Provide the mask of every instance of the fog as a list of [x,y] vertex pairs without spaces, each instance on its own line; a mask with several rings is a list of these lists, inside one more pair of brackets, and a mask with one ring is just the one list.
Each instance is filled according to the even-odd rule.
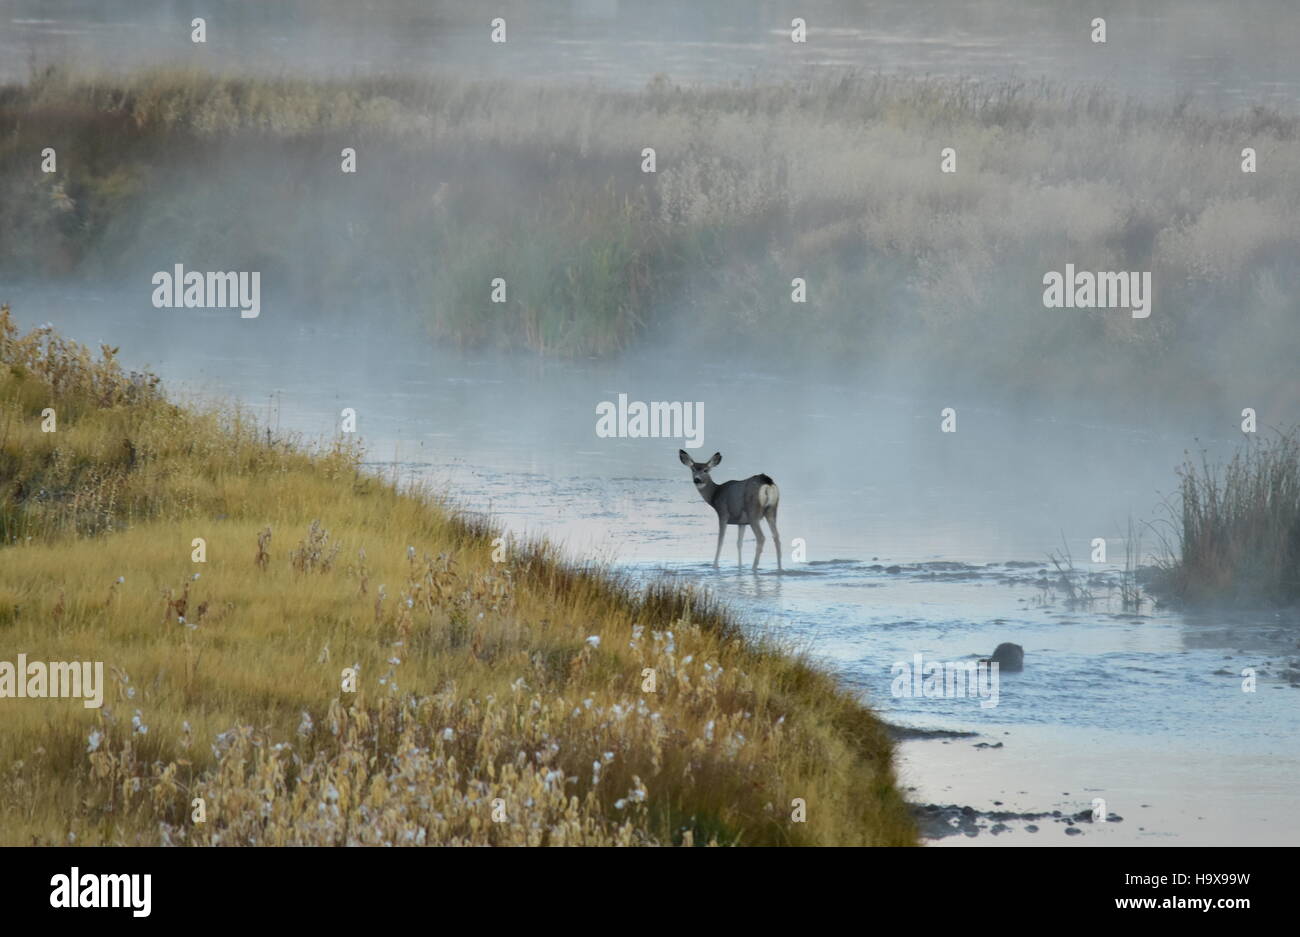
[[[1292,106],[1300,68],[1285,46],[1287,4],[1108,4],[936,3],[808,3],[809,43],[793,44],[779,4],[502,3],[509,41],[491,47],[485,17],[475,4],[10,3],[2,4],[4,78],[20,82],[48,67],[73,70],[41,94],[77,96],[76,75],[120,75],[137,102],[181,82],[194,116],[147,116],[177,143],[121,161],[132,182],[110,188],[112,158],[56,198],[70,197],[76,224],[10,206],[19,234],[5,242],[5,296],[22,322],[49,321],[122,348],[125,359],[235,396],[261,400],[279,381],[304,383],[304,413],[382,388],[387,371],[428,361],[508,374],[518,399],[462,402],[445,437],[471,442],[494,425],[524,441],[514,448],[555,465],[630,446],[651,475],[673,473],[673,443],[595,440],[593,409],[603,399],[702,401],[707,413],[706,443],[741,471],[776,470],[823,507],[827,543],[861,543],[876,513],[920,555],[995,557],[1010,518],[1033,535],[1009,537],[1022,551],[1091,540],[1092,528],[1156,516],[1185,449],[1229,452],[1247,406],[1269,427],[1295,420],[1297,348],[1295,178],[1237,172],[1237,143],[1257,143],[1270,167],[1300,168]],[[1043,308],[1041,276],[1068,263],[1090,270],[1155,269],[1154,315]],[[154,308],[151,277],[180,263],[197,270],[259,270],[263,315]],[[195,75],[268,83],[263,108]],[[948,139],[965,161],[946,192],[935,154]],[[376,413],[369,424],[377,447],[398,443],[401,425]],[[666,247],[624,232],[643,223],[686,235]],[[501,273],[515,293],[504,312],[487,303],[488,282]],[[1107,43],[1088,42],[1091,16],[1109,17]],[[360,172],[341,175],[337,152],[359,149]],[[639,172],[642,144],[659,149],[656,174]],[[807,279],[810,303],[789,303],[793,276]],[[207,17],[208,42],[190,42],[190,18]],[[274,366],[261,386],[245,388],[261,361]],[[328,80],[320,92],[286,80]],[[1200,133],[1225,152],[1205,156]],[[939,432],[950,407],[958,432]],[[1117,123],[1116,138],[1087,139]],[[401,407],[379,394],[375,411]]]
[[[70,325],[179,381],[199,375],[238,397],[246,379],[237,362],[273,361],[273,377],[246,395],[260,400],[277,381],[307,380],[320,401],[372,392],[395,362],[461,361],[535,377],[520,399],[458,409],[452,437],[473,440],[476,425],[507,428],[560,468],[570,453],[633,446],[651,473],[673,473],[672,444],[593,439],[594,405],[624,391],[633,399],[704,402],[709,450],[724,448],[742,471],[779,468],[797,492],[824,492],[825,524],[863,531],[881,502],[912,506],[888,528],[933,544],[915,555],[995,556],[1006,518],[1023,516],[1043,550],[1069,528],[1154,517],[1185,448],[1228,452],[1245,406],[1269,426],[1295,419],[1296,265],[1295,187],[1272,177],[1242,181],[1235,152],[1149,175],[1204,134],[1227,146],[1250,114],[1294,104],[1300,69],[1275,25],[1286,4],[1145,4],[1139,17],[1114,4],[937,3],[807,4],[810,43],[793,44],[776,4],[655,5],[591,2],[501,5],[510,29],[504,46],[490,47],[475,4],[64,3],[4,3],[3,61],[12,82],[47,66],[141,76],[137,98],[197,71],[242,78],[331,80],[325,91],[267,86],[284,100],[250,116],[206,88],[181,142],[132,167],[135,194],[77,222],[94,233],[59,267],[48,250],[3,264],[19,319]],[[1087,270],[1155,268],[1155,315],[1042,308],[1040,276],[1070,261]],[[260,270],[263,315],[153,308],[151,276],[179,263],[196,270]],[[619,199],[642,201],[645,223],[691,232],[659,259],[641,261],[653,247],[619,232]],[[1293,122],[1245,135],[1293,172],[1300,163]],[[610,327],[571,325],[637,289],[653,297]],[[946,139],[965,160],[947,196],[932,161]],[[988,534],[973,543],[946,524],[975,502]],[[977,82],[969,103],[944,111],[945,77]],[[487,304],[487,282],[501,273],[523,313]],[[854,106],[836,100],[837,74],[852,80],[870,129],[859,132]],[[1115,110],[1098,116],[1077,91],[1101,85]],[[1086,139],[1119,116],[1136,127],[1114,141]],[[373,80],[344,110],[327,102],[369,74]],[[337,171],[342,146],[361,151],[355,178]],[[1107,44],[1088,42],[1091,16],[1109,16]],[[660,150],[656,175],[639,172],[641,144]],[[810,303],[789,303],[792,275],[809,280]],[[399,428],[375,418],[376,445],[393,445]],[[990,123],[1015,140],[1005,149],[975,130]],[[189,20],[207,17],[208,42],[190,42]],[[104,169],[71,195],[89,203]],[[944,408],[954,408],[958,433],[939,433]],[[589,259],[618,237],[625,252]],[[596,267],[622,264],[637,272],[608,276]],[[762,89],[791,81],[788,99]]]
[[[1243,411],[1253,410],[1262,433],[1300,421],[1300,115],[1299,14],[1291,2],[963,2],[799,3],[809,42],[792,44],[788,4],[671,2],[420,3],[0,2],[0,128],[18,142],[0,157],[0,298],[26,326],[49,322],[77,340],[119,346],[127,366],[155,370],[176,397],[238,402],[278,431],[328,440],[353,408],[371,469],[430,483],[515,533],[556,538],[574,557],[608,559],[639,578],[670,574],[712,587],[756,625],[787,629],[880,703],[931,727],[969,723],[972,716],[889,701],[886,662],[923,646],[955,657],[986,652],[1011,632],[1041,661],[997,718],[1009,725],[1121,732],[1143,719],[1143,693],[1159,689],[1169,712],[1152,731],[1184,753],[1209,723],[1243,753],[1265,752],[1298,726],[1273,702],[1252,722],[1202,694],[1225,649],[1281,654],[1275,619],[1245,616],[1231,635],[1191,613],[1063,610],[1036,569],[1056,552],[1114,585],[1131,548],[1147,563],[1161,557],[1184,453],[1219,461],[1242,444]],[[601,438],[596,407],[623,394],[633,401],[699,402],[705,414],[697,461],[721,451],[718,481],[766,472],[779,482],[786,572],[777,576],[769,542],[760,576],[735,571],[733,530],[711,571],[717,524],[677,457],[683,438]],[[158,308],[153,277],[180,264],[190,271],[259,271],[261,315],[242,319],[238,308]],[[1048,308],[1043,276],[1066,268],[1151,274],[1150,316],[1119,308]],[[56,148],[66,178],[46,179],[33,162],[43,146]],[[1142,797],[1132,764],[1101,779]],[[1097,686],[1120,670],[1140,686],[1120,692]],[[1181,667],[1193,675],[1177,688],[1150,682]],[[488,43],[490,18],[508,21],[505,45]],[[1107,43],[1089,41],[1092,18],[1107,18]],[[194,16],[206,17],[207,43],[190,41]],[[1053,691],[1074,680],[1086,707]],[[943,148],[954,147],[956,172],[941,170]],[[1243,173],[1243,147],[1255,151],[1259,168]]]

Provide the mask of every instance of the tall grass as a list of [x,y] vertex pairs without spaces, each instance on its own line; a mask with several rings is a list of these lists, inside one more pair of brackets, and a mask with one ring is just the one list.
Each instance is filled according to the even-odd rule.
[[[878,366],[893,360],[935,364],[934,374],[976,371],[1041,389],[1072,375],[1093,389],[1114,380],[1130,386],[1152,374],[1270,373],[1287,382],[1300,345],[1294,296],[1300,295],[1300,122],[1261,108],[1218,114],[1042,84],[852,77],[733,88],[684,88],[659,80],[638,92],[440,79],[306,81],[167,71],[90,78],[52,69],[0,90],[0,250],[10,271],[76,272],[138,284],[178,260],[202,269],[261,269],[265,284],[317,315],[399,310],[441,342],[523,348],[556,355],[609,355],[651,340],[689,335],[692,348],[799,355]],[[1120,312],[1043,310],[1041,277],[1069,262],[1084,270],[1152,270],[1157,287],[1153,317],[1139,322]],[[48,145],[63,155],[59,174],[42,175],[35,155]],[[358,174],[339,172],[339,152],[358,149]],[[939,173],[940,150],[958,149],[957,173]],[[1261,172],[1239,171],[1245,145],[1257,149]],[[809,303],[790,303],[792,278],[808,281]],[[495,276],[510,285],[506,304],[489,301]],[[639,170],[645,146],[657,149],[657,173]]]
[[[98,356],[44,328],[20,335],[3,308],[0,325],[0,660],[103,661],[113,678],[102,710],[85,709],[79,700],[0,699],[0,844],[911,844],[916,832],[894,780],[891,743],[876,716],[824,672],[793,652],[745,635],[733,617],[707,597],[663,582],[638,591],[607,569],[574,564],[545,542],[509,543],[430,492],[398,489],[360,470],[358,449],[339,440],[314,446],[270,436],[242,412],[174,406],[150,376],[122,372],[108,348]],[[807,822],[791,822],[795,797],[807,802]],[[344,667],[359,673],[355,693],[341,686]],[[206,562],[193,562],[194,538],[206,540]],[[45,409],[55,410],[56,432],[41,432]],[[194,799],[205,802],[206,822],[193,822]]]
[[1166,567],[1161,583],[1176,599],[1190,603],[1285,604],[1300,602],[1300,438],[1296,429],[1248,444],[1225,466],[1212,466],[1203,454],[1199,464],[1188,458],[1180,471],[1180,508],[1176,519],[1178,555]]

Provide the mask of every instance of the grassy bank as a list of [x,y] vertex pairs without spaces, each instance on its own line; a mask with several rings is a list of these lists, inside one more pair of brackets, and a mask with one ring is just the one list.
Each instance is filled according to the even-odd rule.
[[[0,699],[0,843],[393,844],[910,844],[916,834],[893,777],[890,743],[879,720],[825,674],[793,654],[745,638],[726,611],[682,589],[660,585],[635,593],[606,571],[573,566],[544,544],[494,544],[495,533],[424,493],[400,490],[358,469],[358,451],[340,442],[312,449],[270,437],[239,412],[177,408],[148,376],[123,373],[106,348],[99,357],[45,329],[20,336],[4,309],[0,325],[0,661],[104,661],[108,686],[102,710],[86,709],[79,700]],[[342,690],[343,667],[359,672],[355,693]],[[795,797],[807,802],[807,822],[790,821]],[[204,799],[207,822],[192,823],[193,799]],[[194,562],[194,538],[205,540],[206,562]],[[54,410],[55,432],[42,432],[46,407]]]
[[1156,576],[1155,587],[1177,602],[1188,604],[1221,604],[1247,606],[1300,604],[1300,429],[1251,441],[1225,466],[1214,466],[1204,458],[1198,463],[1189,457],[1180,471],[1180,487],[1172,520],[1177,536],[1173,555]]
[[[81,273],[148,293],[149,275],[183,261],[193,269],[260,269],[266,291],[312,315],[401,314],[440,341],[569,355],[609,355],[645,342],[689,338],[691,348],[880,366],[899,361],[933,375],[978,374],[1027,389],[1141,387],[1159,378],[1180,391],[1246,375],[1294,397],[1293,362],[1300,353],[1295,297],[1300,294],[1300,121],[1259,108],[1209,115],[1182,103],[1144,104],[1083,88],[861,77],[743,88],[683,88],[661,80],[638,92],[439,80],[295,81],[170,72],[88,78],[48,69],[22,85],[0,88],[0,252],[14,272]],[[1080,270],[1150,270],[1156,286],[1152,318],[1134,321],[1125,310],[1044,310],[1042,276],[1070,262]],[[59,152],[59,172],[42,174],[37,156],[48,145]],[[340,172],[342,148],[357,148],[358,173]],[[940,150],[957,149],[957,173],[939,172]],[[791,303],[792,278],[808,281],[808,303]],[[1257,149],[1259,172],[1240,171],[1244,146]],[[494,277],[508,282],[507,303],[489,301]],[[658,172],[641,172],[642,148],[655,147]]]

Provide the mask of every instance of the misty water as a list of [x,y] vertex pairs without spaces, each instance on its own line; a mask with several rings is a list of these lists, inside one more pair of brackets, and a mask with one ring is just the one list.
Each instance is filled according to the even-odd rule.
[[[869,375],[829,376],[688,363],[677,357],[650,354],[616,362],[552,362],[433,349],[427,339],[387,333],[381,315],[346,335],[317,327],[300,311],[267,309],[259,320],[240,320],[236,311],[154,310],[146,300],[86,289],[7,285],[5,294],[25,326],[49,320],[74,339],[120,345],[127,365],[152,368],[181,398],[238,400],[270,425],[320,441],[334,436],[342,407],[355,408],[369,468],[397,479],[431,481],[469,511],[484,513],[518,536],[546,535],[575,558],[607,561],[640,581],[666,575],[707,588],[739,612],[748,627],[810,651],[896,725],[978,733],[978,737],[904,742],[902,772],[917,798],[988,806],[993,797],[1023,810],[1084,809],[1099,795],[1128,820],[1092,840],[1154,836],[1213,843],[1219,828],[1203,816],[1167,815],[1139,834],[1134,800],[1159,800],[1151,779],[1199,763],[1194,775],[1164,786],[1168,808],[1204,791],[1233,834],[1268,841],[1295,835],[1297,819],[1284,806],[1299,768],[1300,693],[1279,675],[1300,653],[1293,618],[1280,613],[1182,614],[1149,605],[1125,611],[1115,587],[1123,570],[1129,517],[1143,534],[1143,553],[1158,551],[1162,498],[1175,491],[1177,466],[1194,438],[1215,458],[1237,445],[1230,414],[1182,413],[1150,404],[1108,412],[1098,406],[949,400],[873,387]],[[703,431],[695,459],[723,452],[716,480],[767,472],[779,482],[786,571],[778,575],[770,539],[757,575],[749,568],[755,542],[747,530],[743,568],[736,564],[735,528],[729,529],[718,571],[711,568],[717,523],[677,458],[682,439],[598,439],[596,406],[623,393],[631,400],[704,402]],[[969,661],[1007,640],[1025,647],[1025,672],[1000,675],[997,706],[981,707],[979,698],[905,698],[891,694],[895,663]],[[1048,555],[1068,552],[1096,600],[1073,608],[1053,581]],[[1055,761],[1067,765],[1064,789],[1033,779]],[[975,757],[964,773],[992,772],[981,784],[953,783],[954,764]],[[1260,667],[1258,693],[1242,693],[1242,667]],[[940,411],[956,408],[957,432],[942,433]],[[1107,563],[1090,561],[1096,537],[1106,539]],[[805,561],[791,558],[796,539],[804,541]],[[1103,757],[1131,749],[1128,761]],[[1244,816],[1257,808],[1259,830]]]
[[[48,321],[74,340],[121,345],[124,363],[158,372],[173,395],[236,400],[279,429],[328,440],[344,407],[354,407],[372,471],[431,483],[520,536],[548,536],[574,557],[608,562],[639,581],[669,575],[713,591],[754,630],[809,650],[895,724],[979,735],[903,741],[900,773],[915,800],[1075,813],[1102,795],[1125,822],[1088,830],[1087,842],[1295,842],[1300,830],[1293,797],[1300,770],[1300,691],[1281,675],[1300,654],[1294,613],[1181,613],[1146,604],[1137,612],[1123,608],[1116,593],[1132,518],[1146,554],[1159,550],[1163,499],[1175,493],[1183,452],[1203,445],[1213,459],[1228,456],[1243,438],[1233,430],[1247,401],[1215,412],[1157,400],[1052,402],[926,392],[924,379],[907,388],[870,375],[695,358],[681,349],[648,349],[612,362],[469,355],[391,330],[385,309],[359,304],[356,329],[343,334],[319,325],[309,310],[268,303],[257,321],[227,311],[153,309],[145,282],[126,287],[0,283],[0,297],[26,326]],[[1254,101],[1289,110],[1300,97],[1300,67],[1291,36],[1269,29],[1270,17],[1289,5],[1275,2],[1144,4],[1125,21],[1116,3],[1024,14],[1021,3],[873,4],[871,24],[856,23],[851,4],[818,5],[823,41],[802,50],[782,40],[789,16],[755,14],[751,5],[630,4],[607,0],[544,3],[512,35],[509,55],[486,56],[464,37],[487,28],[481,13],[437,21],[412,2],[397,16],[315,22],[311,4],[131,3],[82,4],[0,0],[0,80],[22,80],[33,67],[57,61],[123,70],[195,61],[181,22],[205,14],[215,25],[203,66],[306,76],[445,70],[466,78],[528,78],[639,88],[660,73],[679,81],[724,82],[791,78],[808,69],[1101,83],[1132,94],[1189,95],[1214,108]],[[717,524],[677,457],[681,439],[598,439],[595,407],[624,393],[633,401],[704,402],[700,461],[721,450],[717,481],[768,472],[779,483],[786,572],[778,575],[770,539],[757,575],[749,569],[755,541],[747,531],[742,568],[730,528],[717,571],[710,566]],[[1002,675],[995,708],[973,699],[902,699],[891,694],[895,662],[971,660],[1006,640],[1025,647],[1025,672]],[[1047,557],[1068,551],[1097,598],[1085,606],[1067,604]],[[1069,40],[1064,24],[1098,15],[1116,16],[1105,48]],[[1242,693],[1242,668],[1260,667],[1258,693]],[[939,431],[944,407],[957,410],[957,432]],[[1106,538],[1107,562],[1091,562],[1094,538]],[[1035,842],[1019,829],[999,841]]]

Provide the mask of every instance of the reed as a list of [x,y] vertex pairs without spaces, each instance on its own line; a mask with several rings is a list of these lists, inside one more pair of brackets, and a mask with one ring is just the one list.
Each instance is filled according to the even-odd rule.
[[1177,554],[1165,562],[1159,585],[1177,601],[1196,604],[1285,605],[1300,602],[1300,437],[1295,428],[1248,442],[1226,465],[1212,465],[1203,453],[1198,463],[1188,456],[1180,470],[1180,490],[1174,509]]

